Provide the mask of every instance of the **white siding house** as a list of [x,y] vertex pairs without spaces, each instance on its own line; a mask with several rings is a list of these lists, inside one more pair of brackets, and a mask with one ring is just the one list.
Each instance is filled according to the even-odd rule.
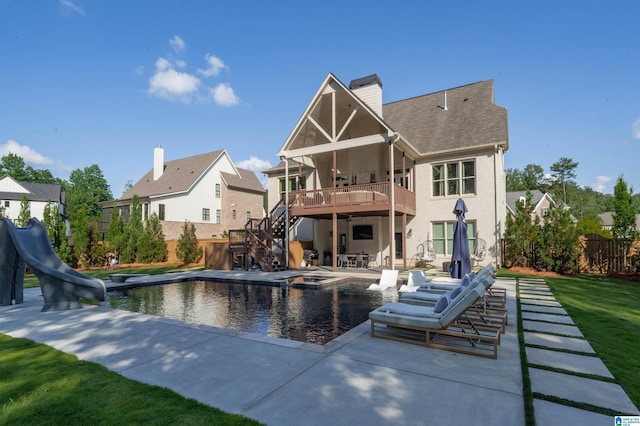
[[230,229],[240,229],[244,227],[248,215],[259,218],[263,217],[263,196],[264,190],[254,172],[235,167],[225,149],[185,158],[164,162],[164,149],[157,146],[154,150],[154,167],[115,202],[102,202],[104,222],[109,222],[113,208],[118,208],[127,219],[130,205],[135,194],[139,197],[144,220],[154,213],[158,214],[166,239],[174,239],[180,236],[184,222],[189,221],[195,225],[198,238],[207,238],[218,237]]
[[44,210],[48,202],[58,205],[58,210],[61,215],[64,215],[65,209],[65,193],[59,184],[48,184],[24,182],[15,181],[12,177],[5,175],[0,178],[0,210],[1,208],[4,216],[14,221],[19,217],[21,206],[21,202],[24,195],[26,195],[29,201],[29,205],[31,217],[34,217],[42,221],[44,217]]

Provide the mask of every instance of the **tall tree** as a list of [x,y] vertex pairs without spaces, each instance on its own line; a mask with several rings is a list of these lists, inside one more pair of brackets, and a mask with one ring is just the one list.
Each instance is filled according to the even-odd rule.
[[148,263],[149,262],[161,262],[166,260],[167,254],[167,246],[159,219],[157,213],[153,212],[145,224],[144,230],[138,242],[139,244],[139,248],[138,253],[140,262]]
[[538,216],[533,214],[534,206],[531,201],[532,195],[528,190],[526,196],[525,202],[516,202],[516,216],[507,215],[505,226],[505,236],[506,244],[505,261],[507,267],[519,266],[528,267],[537,267],[537,260],[536,249],[539,239],[540,222]]
[[23,194],[21,201],[21,205],[19,215],[16,221],[16,227],[25,227],[31,217],[30,203],[26,194]]
[[129,218],[125,226],[124,235],[124,243],[121,248],[120,257],[120,261],[123,263],[131,263],[137,261],[139,240],[144,230],[142,220],[142,208],[139,203],[139,197],[135,194],[132,199],[132,203],[130,207],[130,211]]
[[541,243],[542,247],[539,251],[540,259],[540,267],[545,270],[560,273],[566,273],[578,269],[579,247],[578,234],[568,209],[553,203],[549,209],[548,213],[544,218],[544,223],[542,227]]
[[633,200],[633,189],[628,187],[622,176],[619,176],[614,188],[613,213],[613,223],[612,232],[615,239],[622,240],[627,240],[634,239],[636,235],[636,216],[638,209]]
[[521,170],[510,168],[505,170],[506,186],[506,191],[508,192],[523,191],[527,189],[524,183],[523,174]]
[[84,209],[85,216],[91,221],[101,220],[102,210],[99,203],[113,199],[110,188],[99,167],[95,164],[81,170],[80,168],[72,171],[69,178],[69,185],[67,189],[67,214],[72,222],[75,220],[79,210]]
[[564,204],[567,204],[567,196],[566,187],[567,183],[576,177],[575,169],[578,167],[578,163],[569,158],[565,157],[561,157],[558,161],[550,166],[550,170],[552,171],[552,175],[559,184],[560,184],[563,196],[563,200]]
[[0,175],[7,175],[11,176],[14,180],[21,181],[28,181],[28,175],[25,168],[25,163],[23,158],[13,153],[9,153],[0,159]]
[[544,188],[544,169],[540,165],[534,164],[528,164],[523,171],[522,175],[523,183],[525,187],[525,190],[537,190],[535,189],[546,191],[546,188]]

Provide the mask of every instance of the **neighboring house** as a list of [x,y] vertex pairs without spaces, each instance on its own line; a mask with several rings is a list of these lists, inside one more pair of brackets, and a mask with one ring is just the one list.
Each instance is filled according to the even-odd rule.
[[154,167],[117,200],[101,203],[103,210],[103,221],[109,222],[114,208],[118,208],[121,214],[128,220],[133,196],[137,194],[142,210],[143,221],[155,212],[160,219],[166,240],[179,239],[185,220],[195,224],[197,237],[201,239],[219,237],[226,231],[243,227],[249,218],[263,217],[263,188],[254,172],[236,167],[225,150],[221,150],[165,162],[163,148],[157,146],[154,150]]
[[[531,202],[534,206],[532,214],[539,217],[542,224],[544,222],[544,218],[548,213],[550,208],[554,203],[553,199],[548,193],[544,193],[538,190],[533,190],[528,192],[531,194]],[[515,191],[513,192],[507,192],[506,196],[508,213],[514,218],[517,214],[517,203],[525,204],[527,200],[527,191]]]
[[0,207],[3,213],[3,216],[15,221],[19,216],[21,208],[21,202],[24,195],[29,199],[30,215],[42,221],[44,217],[44,210],[48,202],[58,205],[58,213],[64,217],[65,213],[65,193],[59,184],[50,184],[23,182],[18,182],[8,175],[0,177]]
[[506,215],[504,153],[508,148],[507,110],[494,104],[493,80],[488,80],[386,104],[382,104],[382,83],[376,74],[354,80],[347,86],[329,72],[278,153],[282,161],[275,167],[264,172],[268,177],[269,208],[275,211],[282,199],[289,203],[288,216],[297,220],[289,231],[289,240],[312,241],[322,261],[337,266],[337,253],[366,253],[380,265],[407,267],[423,242],[431,240],[437,254],[435,264],[450,261],[453,226],[456,220],[453,209],[459,197],[467,204],[466,222],[472,251],[477,237],[486,240],[490,252],[483,262],[501,262],[496,247]]
[[[607,212],[597,215],[601,218],[602,222],[602,229],[605,230],[612,230],[614,221],[613,218],[613,212]],[[636,216],[636,230],[640,229],[640,214],[639,214],[637,215]]]
[[[534,207],[531,215],[539,216],[541,224],[544,223],[545,217],[548,215],[550,207],[556,204],[551,195],[547,193],[544,193],[539,190],[532,190],[528,192],[531,194],[531,203]],[[517,203],[526,203],[527,199],[527,191],[515,191],[513,192],[507,192],[506,196],[508,213],[513,217],[515,217],[517,213]],[[574,223],[578,220],[571,214],[571,219]],[[565,205],[564,209],[569,209],[569,207]]]

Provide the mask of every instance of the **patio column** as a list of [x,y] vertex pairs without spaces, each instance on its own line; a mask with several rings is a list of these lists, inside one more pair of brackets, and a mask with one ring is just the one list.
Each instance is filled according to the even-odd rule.
[[284,159],[285,163],[285,225],[284,234],[285,238],[284,245],[284,260],[285,268],[288,269],[289,234],[289,176],[288,159],[285,155]]
[[389,144],[389,150],[390,168],[389,175],[390,199],[389,222],[389,249],[390,269],[395,270],[394,262],[395,258],[395,239],[394,235],[395,223],[395,199],[394,195],[395,191],[394,178],[394,150],[393,139],[390,137]]

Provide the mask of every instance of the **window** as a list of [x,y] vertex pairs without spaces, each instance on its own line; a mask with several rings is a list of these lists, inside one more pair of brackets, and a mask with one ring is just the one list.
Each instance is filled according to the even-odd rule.
[[541,215],[543,218],[549,216],[550,212],[549,208],[542,208],[541,211]]
[[232,219],[235,220],[236,220],[236,211],[234,208],[232,211]]
[[210,221],[210,209],[208,208],[203,208],[202,211],[202,221],[204,221],[206,222]]
[[[447,255],[451,255],[453,247],[453,232],[455,221],[451,221],[447,222],[433,222],[432,225],[434,247],[436,254]],[[476,226],[476,221],[467,221],[467,235],[469,242],[469,250],[471,254],[475,248]]]
[[221,211],[222,210],[218,209],[216,211],[216,224],[220,224],[221,222]]
[[163,204],[159,204],[158,208],[158,212],[159,220],[165,220],[165,205]]
[[[300,176],[296,175],[289,177],[289,191],[295,191],[299,190],[306,189],[306,176]],[[282,196],[285,192],[285,178],[280,178],[279,183],[279,191]]]
[[4,204],[5,208],[9,208],[10,206],[10,201],[5,201]]
[[219,183],[216,183],[215,186],[215,198],[218,199],[221,197],[221,188]]
[[246,211],[246,219],[249,220],[251,219],[251,213],[250,211]]
[[463,161],[434,165],[433,168],[433,196],[459,195],[466,194],[471,194],[475,193],[475,160]]

